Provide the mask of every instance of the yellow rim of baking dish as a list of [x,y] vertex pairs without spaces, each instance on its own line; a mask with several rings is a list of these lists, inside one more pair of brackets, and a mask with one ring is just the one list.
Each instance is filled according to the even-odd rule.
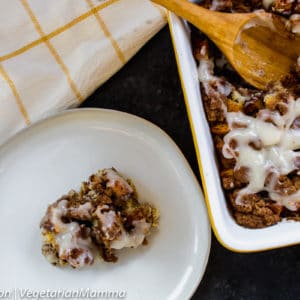
[[212,214],[207,188],[203,169],[202,164],[201,155],[199,149],[199,145],[198,145],[194,126],[192,120],[189,102],[188,103],[188,98],[185,83],[184,83],[182,71],[180,65],[179,54],[178,54],[175,40],[175,36],[171,20],[171,12],[167,11],[167,18],[171,35],[171,38],[174,50],[177,66],[184,98],[186,108],[191,130],[199,169],[201,177],[204,194],[204,198],[206,203],[208,214],[213,231],[217,239],[222,246],[231,251],[239,253],[252,253],[270,250],[280,248],[286,247],[299,244],[300,243],[293,243],[280,246],[276,247],[264,248],[257,250],[242,250],[233,248],[226,244],[222,239],[216,227]]

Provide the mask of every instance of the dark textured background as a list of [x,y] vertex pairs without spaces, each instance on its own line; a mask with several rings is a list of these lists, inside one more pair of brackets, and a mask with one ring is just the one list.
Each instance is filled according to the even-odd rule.
[[[192,138],[188,121],[173,51],[168,28],[166,27],[155,36],[125,67],[92,95],[85,103],[84,107],[99,107],[119,110],[138,115],[158,125],[172,137],[185,155],[198,179],[200,178]],[[260,253],[252,254],[239,254],[228,251],[219,244],[213,236],[210,256],[206,272],[201,283],[192,299],[253,299],[257,300],[280,299],[300,299],[300,246],[297,246]]]

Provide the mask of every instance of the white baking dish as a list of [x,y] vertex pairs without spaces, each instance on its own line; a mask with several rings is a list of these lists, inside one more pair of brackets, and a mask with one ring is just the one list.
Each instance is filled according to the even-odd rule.
[[288,221],[283,221],[273,226],[262,229],[248,229],[238,225],[233,219],[227,206],[226,201],[221,185],[213,143],[208,124],[206,120],[204,109],[202,104],[196,65],[192,54],[188,26],[184,21],[169,12],[168,18],[179,71],[187,109],[192,131],[206,200],[211,223],[212,227],[217,238],[222,245],[231,250],[239,252],[249,252],[266,250],[290,245],[300,243],[300,222]]

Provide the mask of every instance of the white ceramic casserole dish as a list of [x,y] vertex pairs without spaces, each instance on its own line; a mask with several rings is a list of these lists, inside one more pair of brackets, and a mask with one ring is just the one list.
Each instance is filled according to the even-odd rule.
[[230,213],[221,184],[213,142],[208,123],[207,124],[204,108],[202,104],[198,76],[196,64],[191,51],[190,34],[188,26],[185,22],[173,14],[169,13],[168,17],[171,34],[173,42],[184,95],[195,146],[197,156],[209,215],[212,227],[217,238],[224,247],[237,252],[250,252],[266,250],[290,245],[300,243],[300,222],[290,221],[285,220],[273,226],[261,229],[248,229],[237,224]]

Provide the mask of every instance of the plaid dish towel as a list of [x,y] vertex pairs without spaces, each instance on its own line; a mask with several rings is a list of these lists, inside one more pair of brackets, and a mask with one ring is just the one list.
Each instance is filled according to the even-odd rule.
[[123,66],[166,22],[164,11],[147,0],[27,0],[0,0],[0,7],[0,144],[19,130],[32,123],[52,113],[71,107],[77,106],[93,92],[100,84],[104,82]]

